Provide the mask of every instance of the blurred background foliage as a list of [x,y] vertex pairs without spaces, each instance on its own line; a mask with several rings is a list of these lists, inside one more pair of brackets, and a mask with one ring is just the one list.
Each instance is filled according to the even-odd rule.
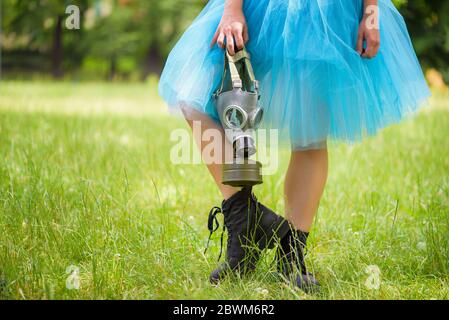
[[[161,72],[165,58],[178,38],[208,1],[205,0],[22,0],[1,0],[2,52],[2,76],[8,78],[50,77],[77,80],[99,79],[133,81],[141,81],[153,74],[157,75]],[[419,57],[424,69],[429,70],[428,75],[437,86],[449,82],[449,1],[433,0],[393,0],[395,4],[401,12],[406,20]],[[67,5],[76,5],[80,8],[81,26],[80,30],[68,30],[65,25]]]

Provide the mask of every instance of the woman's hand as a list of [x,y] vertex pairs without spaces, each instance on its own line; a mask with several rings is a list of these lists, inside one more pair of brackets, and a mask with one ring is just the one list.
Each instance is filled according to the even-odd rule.
[[[377,4],[367,5],[365,9],[365,14],[360,24],[358,35],[357,46],[356,50],[362,57],[367,58],[374,58],[377,54],[379,50],[380,46],[380,40],[379,21],[378,8]],[[366,41],[367,47],[363,48],[364,41]],[[368,2],[367,0],[364,1]]]
[[236,49],[242,49],[249,39],[247,26],[245,17],[242,10],[242,0],[228,0],[226,3],[224,13],[222,18],[211,43],[211,48],[217,43],[220,47],[224,49],[226,44],[227,49],[231,56],[235,54]]

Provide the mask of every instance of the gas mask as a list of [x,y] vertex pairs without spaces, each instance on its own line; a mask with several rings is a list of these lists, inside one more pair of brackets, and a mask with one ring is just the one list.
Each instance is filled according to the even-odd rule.
[[254,134],[262,119],[263,114],[263,110],[259,105],[259,93],[258,82],[255,78],[250,59],[249,53],[244,49],[231,56],[226,49],[224,68],[221,85],[220,87],[214,94],[215,105],[227,138],[231,143],[233,147],[233,162],[223,164],[223,172],[222,183],[227,185],[236,186],[251,186],[262,183],[261,166],[259,162],[250,159],[256,152],[256,147],[254,138]]

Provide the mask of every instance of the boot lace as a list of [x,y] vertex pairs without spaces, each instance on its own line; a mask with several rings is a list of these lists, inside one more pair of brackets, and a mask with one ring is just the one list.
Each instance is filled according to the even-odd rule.
[[[217,216],[218,214],[222,213],[222,209],[219,207],[215,206],[210,210],[208,218],[208,229],[210,233],[208,239],[206,247],[204,251],[205,255],[207,251],[208,250],[211,238],[214,232],[217,231],[220,226]],[[223,224],[222,230],[220,238],[220,251],[218,259],[218,262],[221,258],[223,249],[223,239],[226,228],[225,224]]]

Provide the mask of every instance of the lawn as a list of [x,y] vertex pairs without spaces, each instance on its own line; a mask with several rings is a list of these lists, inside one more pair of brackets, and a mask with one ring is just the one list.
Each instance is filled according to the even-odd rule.
[[[134,84],[5,82],[0,83],[0,299],[449,299],[449,93],[435,92],[430,105],[416,116],[384,130],[378,135],[355,145],[334,144],[330,149],[330,178],[311,235],[307,263],[324,286],[319,294],[308,295],[277,281],[273,274],[273,251],[264,255],[257,272],[241,279],[232,278],[215,288],[208,283],[208,274],[216,264],[219,248],[219,233],[215,236],[208,254],[203,254],[208,234],[206,223],[209,208],[222,201],[205,167],[200,165],[172,165],[169,156],[173,143],[169,139],[171,130],[186,126],[183,120],[166,114],[164,105],[157,95],[154,83]],[[255,189],[259,199],[279,212],[283,212],[282,183],[288,149],[280,155],[280,168],[276,175],[265,177],[265,183]],[[378,287],[366,286],[371,275],[366,268],[380,270]]]

